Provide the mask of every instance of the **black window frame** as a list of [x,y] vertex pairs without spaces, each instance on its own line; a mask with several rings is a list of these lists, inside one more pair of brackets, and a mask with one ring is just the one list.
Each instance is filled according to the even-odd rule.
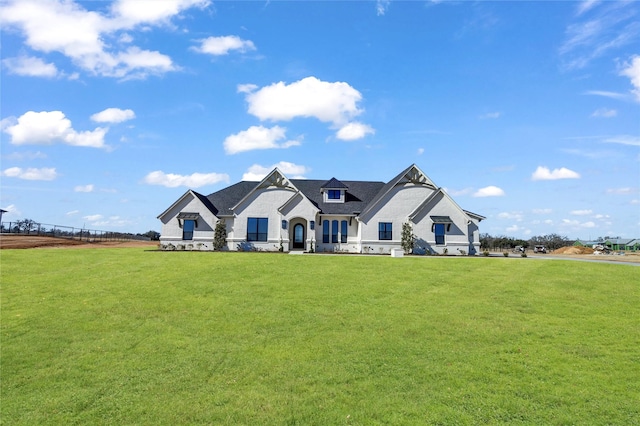
[[268,242],[268,218],[261,218],[249,217],[247,220],[247,242]]
[[379,240],[392,240],[392,222],[379,222]]
[[341,233],[340,240],[341,243],[347,243],[348,229],[348,224],[347,220],[342,220],[340,225],[341,229]]
[[329,220],[324,220],[322,224],[323,228],[323,243],[329,243],[330,241],[330,225]]
[[[184,219],[183,226],[182,225],[183,233],[182,239],[186,241],[189,240],[193,240],[194,231],[196,226],[196,221],[191,219]],[[190,228],[190,230],[186,229]]]

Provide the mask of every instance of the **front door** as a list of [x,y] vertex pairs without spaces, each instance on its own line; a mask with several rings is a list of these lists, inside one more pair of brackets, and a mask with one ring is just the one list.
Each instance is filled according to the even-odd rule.
[[305,236],[304,225],[300,224],[296,224],[294,227],[293,232],[294,230],[293,247],[295,249],[304,249],[305,245]]

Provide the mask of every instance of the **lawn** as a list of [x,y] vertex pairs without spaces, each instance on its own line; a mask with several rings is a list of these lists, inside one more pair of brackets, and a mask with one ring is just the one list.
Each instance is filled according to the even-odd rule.
[[74,249],[2,250],[1,255],[1,421],[8,425],[63,424],[297,424],[304,425],[447,424],[640,424],[640,268],[635,266],[535,259],[349,256],[232,253],[158,252],[122,248],[118,249]]

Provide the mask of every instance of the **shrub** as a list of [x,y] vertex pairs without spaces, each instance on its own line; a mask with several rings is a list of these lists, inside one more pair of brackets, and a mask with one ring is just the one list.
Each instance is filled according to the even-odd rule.
[[509,255],[510,254],[506,251],[504,252],[503,253],[504,257],[508,257]]

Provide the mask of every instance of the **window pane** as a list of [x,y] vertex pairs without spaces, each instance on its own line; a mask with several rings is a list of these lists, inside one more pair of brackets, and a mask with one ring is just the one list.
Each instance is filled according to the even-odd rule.
[[341,223],[341,243],[346,243],[347,241],[348,226],[348,222],[345,220],[344,219]]
[[341,191],[339,190],[329,190],[328,193],[328,199],[340,199],[341,197]]
[[268,218],[248,218],[247,225],[247,241],[267,241],[268,223]]
[[338,243],[338,222],[337,220],[333,220],[332,223],[332,243]]
[[183,240],[192,240],[193,238],[193,233],[195,226],[195,221],[193,220],[184,220],[183,227]]
[[329,222],[328,220],[324,220],[323,223],[323,243],[329,243],[330,239],[329,238]]
[[380,222],[379,225],[379,239],[382,240],[391,240],[392,238],[392,223],[388,222]]
[[436,245],[441,245],[445,244],[445,225],[440,223],[436,223],[434,229]]

